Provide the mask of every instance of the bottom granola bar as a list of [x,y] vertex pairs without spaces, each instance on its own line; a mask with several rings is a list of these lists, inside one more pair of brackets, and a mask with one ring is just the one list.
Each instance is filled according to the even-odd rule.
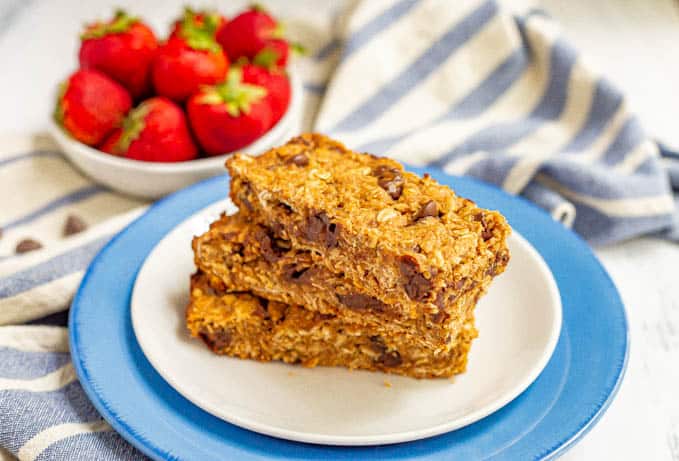
[[436,354],[430,349],[415,344],[408,336],[382,337],[364,326],[345,322],[338,316],[309,311],[299,306],[294,306],[266,300],[247,293],[227,293],[219,280],[199,272],[192,276],[190,302],[186,312],[186,322],[191,335],[202,339],[213,352],[240,358],[267,361],[277,360],[309,367],[322,366],[340,366],[356,369],[376,370],[418,378],[449,377],[465,371],[468,353],[472,341],[477,335],[472,314],[466,321],[464,328],[453,341],[455,346],[447,352]]

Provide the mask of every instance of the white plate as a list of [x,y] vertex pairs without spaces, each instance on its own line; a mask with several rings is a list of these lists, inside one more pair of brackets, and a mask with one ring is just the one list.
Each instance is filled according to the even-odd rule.
[[481,334],[471,348],[467,372],[453,379],[419,380],[373,372],[321,367],[310,369],[277,363],[262,363],[213,355],[200,341],[190,338],[184,324],[184,312],[188,299],[188,280],[194,268],[190,242],[193,236],[202,233],[222,210],[236,211],[231,202],[224,201],[212,205],[183,222],[158,243],[139,272],[132,295],[132,323],[138,342],[149,361],[165,380],[186,398],[206,411],[234,424],[260,433],[291,440],[332,445],[367,445],[403,442],[432,436],[468,425],[501,408],[525,390],[544,368],[554,350],[561,327],[561,304],[558,289],[549,269],[540,256],[526,240],[515,232],[508,240],[512,257],[507,271],[496,280],[477,308],[477,326]]
[[[86,175],[98,183],[128,195],[151,199],[155,199],[190,185],[200,180],[225,173],[224,163],[229,154],[222,155],[182,162],[168,163],[139,161],[105,154],[70,137],[50,118],[49,125],[49,132],[67,158]],[[295,69],[292,65],[289,71],[291,86],[291,101],[286,113],[267,133],[249,145],[238,150],[255,156],[277,145],[282,144],[299,132],[300,119],[302,115],[302,99],[303,87]]]

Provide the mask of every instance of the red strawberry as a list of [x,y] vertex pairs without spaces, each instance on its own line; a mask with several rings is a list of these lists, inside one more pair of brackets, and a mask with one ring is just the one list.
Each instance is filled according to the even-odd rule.
[[272,126],[272,115],[271,108],[266,97],[266,90],[259,86],[243,83],[240,69],[235,68],[229,71],[228,80],[216,86],[202,88],[200,92],[189,99],[187,106],[190,123],[199,142],[205,151],[210,155],[216,155],[228,153],[248,145],[261,136]]
[[173,26],[170,37],[173,38],[182,38],[182,31],[188,31],[193,34],[196,31],[207,34],[214,39],[218,30],[228,22],[225,17],[214,11],[195,11],[187,7],[184,11],[182,18],[176,21]]
[[120,83],[128,89],[134,98],[142,97],[149,89],[150,81],[150,67],[158,44],[155,36],[150,28],[136,18],[128,16],[124,11],[118,11],[113,19],[107,22],[98,22],[88,25],[81,36],[81,45],[79,55],[80,66],[84,69],[94,69],[99,70]]
[[255,65],[247,64],[242,67],[243,82],[264,87],[267,91],[266,99],[267,97],[272,113],[272,124],[277,123],[285,113],[289,105],[291,96],[291,89],[289,80],[287,75],[283,69],[274,67],[268,69]]
[[154,97],[146,100],[133,109],[125,120],[122,129],[117,130],[100,146],[101,150],[110,154],[136,160],[159,162],[175,162],[193,160],[199,154],[190,133],[185,116],[181,108],[167,98],[159,97]]
[[[155,89],[158,95],[165,96],[179,102],[183,101],[193,94],[197,92],[201,85],[216,84],[224,79],[228,70],[229,62],[219,45],[205,33],[190,33],[187,38],[172,38],[165,44],[159,48],[152,70],[152,78]],[[184,30],[181,35],[188,35]]]
[[276,20],[261,8],[257,7],[253,7],[235,17],[218,31],[217,35],[217,39],[232,62],[241,57],[246,57],[251,59],[266,46],[268,41],[281,35],[281,30]]
[[79,70],[62,83],[54,114],[55,120],[76,139],[88,145],[97,145],[113,130],[121,124],[132,105],[131,97],[125,88],[102,73],[92,70]]

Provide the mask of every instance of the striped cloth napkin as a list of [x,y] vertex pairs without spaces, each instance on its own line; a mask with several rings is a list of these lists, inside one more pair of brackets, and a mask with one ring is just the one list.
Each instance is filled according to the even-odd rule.
[[[588,67],[582,56],[566,43],[556,26],[540,12],[517,18],[499,10],[495,1],[375,0],[354,2],[336,21],[326,18],[310,25],[308,17],[290,23],[293,36],[309,46],[321,45],[297,64],[305,82],[304,125],[338,138],[354,149],[389,155],[409,164],[437,166],[452,174],[474,175],[534,202],[594,244],[605,244],[647,234],[679,239],[678,214],[671,186],[679,187],[679,157],[648,138],[618,91]],[[48,138],[37,136],[33,138],[4,138],[0,146],[0,228],[0,324],[16,324],[0,328],[0,450],[22,459],[138,459],[143,456],[114,433],[91,406],[78,383],[68,353],[64,312],[90,260],[109,238],[143,211],[146,203],[110,192],[92,183],[68,165]],[[89,224],[88,230],[64,236],[69,215]],[[29,237],[44,248],[17,256],[16,245]]]

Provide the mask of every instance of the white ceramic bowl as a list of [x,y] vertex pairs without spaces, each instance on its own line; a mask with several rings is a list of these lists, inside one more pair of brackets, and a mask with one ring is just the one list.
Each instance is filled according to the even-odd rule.
[[[169,163],[147,162],[122,158],[103,153],[72,138],[50,119],[49,129],[50,133],[67,158],[86,175],[98,183],[125,194],[150,199],[155,199],[209,177],[225,173],[224,162],[231,153],[218,156],[183,162]],[[238,150],[254,155],[260,154],[272,147],[285,142],[297,130],[302,108],[301,98],[303,89],[297,73],[291,68],[289,72],[291,84],[291,100],[288,109],[279,122],[260,138],[251,144]]]

